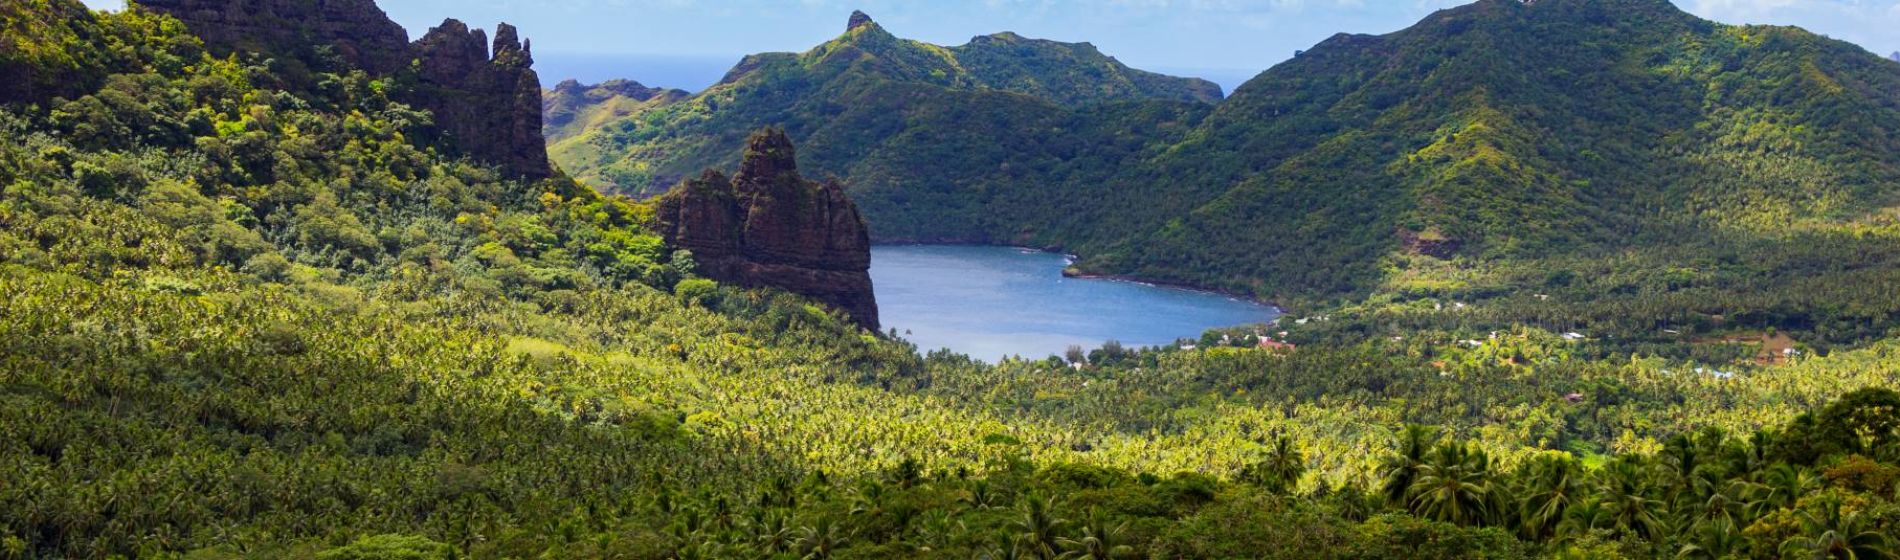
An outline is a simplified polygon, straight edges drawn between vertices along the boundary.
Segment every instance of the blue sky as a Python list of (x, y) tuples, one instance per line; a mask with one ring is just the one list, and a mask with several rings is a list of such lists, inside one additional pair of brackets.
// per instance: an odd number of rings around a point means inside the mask
[[(704, 66), (709, 77), (675, 78), (682, 81), (713, 79), (742, 54), (769, 51), (800, 51), (840, 34), (850, 10), (863, 9), (896, 35), (947, 45), (963, 44), (972, 36), (1007, 30), (1033, 37), (1094, 43), (1105, 52), (1139, 68), (1208, 77), (1230, 86), (1337, 32), (1382, 33), (1404, 28), (1435, 9), (1461, 4), (1463, 0), (621, 0), (380, 0), (379, 4), (416, 37), (449, 15), (483, 28), (501, 20), (516, 24), (533, 43), (544, 74), (596, 74), (594, 80), (612, 73), (613, 60), (668, 59), (681, 68)], [(1675, 0), (1685, 10), (1722, 22), (1790, 24), (1856, 43), (1882, 55), (1900, 48), (1900, 0)], [(96, 7), (121, 5), (122, 0), (85, 0)], [(653, 81), (636, 74), (624, 77)]]

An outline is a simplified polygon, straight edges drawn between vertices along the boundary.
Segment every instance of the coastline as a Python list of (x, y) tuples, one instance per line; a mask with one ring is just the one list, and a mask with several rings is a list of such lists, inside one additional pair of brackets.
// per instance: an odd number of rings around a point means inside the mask
[(1161, 288), (1218, 295), (1273, 309), (1277, 314), (1283, 316), (1290, 313), (1286, 307), (1276, 302), (1261, 299), (1249, 294), (1224, 289), (1201, 286), (1185, 283), (1144, 278), (1136, 275), (1111, 274), (1083, 272), (1074, 265), (1082, 259), (1079, 255), (1068, 251), (1059, 246), (1035, 247), (1016, 244), (1004, 244), (954, 240), (934, 241), (900, 240), (881, 241), (873, 239), (872, 246), (927, 246), (938, 245), (1005, 248), (1062, 255), (1067, 261), (1060, 274), (1065, 278), (1126, 282)]
[(1146, 279), (1139, 276), (1082, 272), (1072, 265), (1063, 269), (1062, 275), (1066, 278), (1114, 281), (1140, 284), (1160, 288), (1217, 295), (1271, 308), (1282, 317), (1290, 312), (1278, 303), (1261, 299), (1245, 294), (1229, 290), (1199, 286), (1185, 283)]

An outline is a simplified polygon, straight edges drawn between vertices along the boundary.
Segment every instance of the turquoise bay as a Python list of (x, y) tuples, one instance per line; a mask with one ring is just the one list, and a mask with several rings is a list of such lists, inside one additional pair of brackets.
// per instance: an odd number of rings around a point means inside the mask
[(989, 362), (1008, 356), (1038, 358), (1060, 354), (1072, 344), (1092, 349), (1111, 339), (1130, 347), (1167, 345), (1181, 338), (1196, 338), (1206, 329), (1268, 322), (1279, 315), (1275, 308), (1223, 295), (1114, 280), (1066, 278), (1060, 274), (1067, 262), (1064, 255), (1015, 248), (947, 245), (891, 245), (874, 247), (871, 271), (883, 324), (925, 351), (947, 348)]

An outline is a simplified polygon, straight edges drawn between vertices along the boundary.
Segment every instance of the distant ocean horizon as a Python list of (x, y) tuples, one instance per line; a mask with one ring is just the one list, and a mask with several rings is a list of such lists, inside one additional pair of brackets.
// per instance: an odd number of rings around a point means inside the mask
[[(675, 88), (697, 93), (717, 83), (745, 55), (675, 55), (550, 52), (536, 52), (535, 67), (545, 88), (550, 88), (564, 80), (573, 79), (585, 84), (594, 84), (615, 79), (633, 80), (649, 87)], [(1193, 68), (1140, 68), (1168, 75), (1200, 78), (1215, 82), (1229, 95), (1238, 87), (1258, 74), (1260, 70)]]
[(676, 55), (537, 52), (535, 56), (535, 67), (545, 89), (570, 78), (589, 85), (615, 79), (625, 79), (635, 81), (649, 87), (672, 88), (696, 93), (716, 84), (744, 55)]

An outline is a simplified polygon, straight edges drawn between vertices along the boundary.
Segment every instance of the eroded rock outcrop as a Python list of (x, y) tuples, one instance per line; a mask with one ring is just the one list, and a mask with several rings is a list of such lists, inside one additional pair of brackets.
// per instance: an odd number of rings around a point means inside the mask
[(670, 245), (692, 251), (703, 275), (720, 281), (742, 285), (774, 287), (809, 296), (846, 311), (857, 323), (874, 331), (879, 329), (878, 313), (869, 272), (870, 258), (868, 233), (857, 209), (835, 181), (821, 183), (804, 179), (797, 171), (793, 145), (781, 130), (766, 130), (751, 136), (738, 174), (732, 177), (710, 170), (675, 187), (660, 199), (658, 216), (663, 234)]
[(435, 113), (438, 128), (448, 144), (471, 158), (500, 165), (508, 174), (534, 179), (551, 175), (542, 128), (542, 102), (538, 75), (532, 68), (531, 45), (520, 42), (516, 29), (507, 23), (498, 24), (491, 52), (485, 32), (450, 18), (434, 28), (415, 44), (420, 95), (416, 102)]
[(497, 25), (492, 48), (485, 33), (450, 18), (412, 45), (405, 31), (370, 0), (140, 0), (142, 6), (179, 18), (216, 53), (244, 52), (269, 56), (328, 71), (334, 64), (331, 52), (345, 64), (379, 77), (415, 73), (420, 87), (398, 100), (433, 111), (438, 145), (446, 151), (498, 166), (509, 175), (534, 180), (552, 175), (542, 132), (541, 92), (529, 45), (520, 40), (515, 28), (505, 23)]

